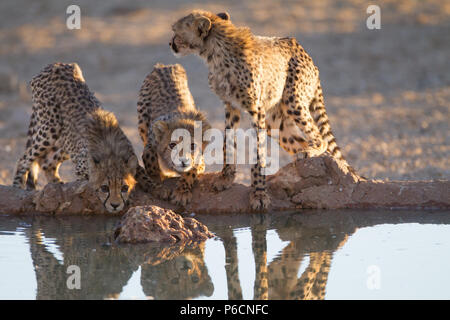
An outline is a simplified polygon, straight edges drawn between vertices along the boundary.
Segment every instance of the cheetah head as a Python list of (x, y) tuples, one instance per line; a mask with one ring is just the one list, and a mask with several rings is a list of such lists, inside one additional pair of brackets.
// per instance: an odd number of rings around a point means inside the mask
[(174, 34), (170, 43), (169, 44), (175, 56), (179, 57), (191, 54), (198, 54), (204, 46), (205, 40), (208, 36), (213, 26), (216, 21), (227, 21), (231, 18), (228, 13), (222, 13), (214, 14), (204, 11), (196, 10), (188, 15), (180, 19), (171, 26)]
[(138, 163), (137, 157), (135, 155), (131, 155), (128, 159), (124, 159), (112, 157), (102, 157), (95, 153), (90, 160), (90, 182), (98, 197), (108, 212), (115, 213), (120, 212), (126, 205), (130, 194), (136, 184), (135, 176)]
[(157, 121), (152, 126), (152, 130), (155, 138), (158, 142), (157, 147), (157, 154), (160, 167), (166, 175), (179, 174), (190, 171), (196, 165), (203, 164), (204, 162), (202, 149), (203, 150), (206, 144), (201, 141), (202, 137), (195, 137), (195, 131), (201, 123), (202, 136), (205, 131), (211, 127), (205, 122), (200, 122), (187, 119), (179, 119), (179, 120), (167, 122), (165, 121)]
[(117, 120), (113, 113), (107, 111), (99, 108), (87, 116), (87, 128), (85, 136), (87, 141), (88, 156), (89, 180), (91, 186), (95, 190), (98, 197), (109, 212), (119, 212), (124, 209), (130, 194), (136, 183), (135, 177), (138, 165), (138, 160), (132, 149), (131, 144), (128, 140), (123, 132), (120, 128)]
[[(197, 247), (191, 246), (184, 247), (182, 253), (173, 258), (173, 252), (171, 256), (163, 256), (164, 264), (153, 265), (153, 267), (144, 269), (141, 282), (144, 292), (148, 294), (153, 293), (158, 295), (157, 299), (191, 299), (200, 296), (204, 296), (208, 297), (212, 295), (214, 290), (204, 259), (204, 243), (200, 243)], [(144, 272), (151, 272), (152, 277)], [(156, 274), (155, 270), (160, 270)]]

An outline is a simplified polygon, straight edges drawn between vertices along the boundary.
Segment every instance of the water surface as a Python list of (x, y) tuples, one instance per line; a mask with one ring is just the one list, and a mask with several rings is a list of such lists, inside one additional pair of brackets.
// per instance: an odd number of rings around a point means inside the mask
[[(197, 246), (134, 245), (110, 245), (112, 232), (118, 217), (28, 217), (0, 216), (0, 299), (243, 299), (450, 299), (450, 212), (378, 211), (306, 211), (299, 213), (279, 213), (260, 215), (244, 215), (196, 216), (217, 236)], [(80, 289), (69, 288), (72, 280), (69, 266), (76, 266), (80, 272)]]

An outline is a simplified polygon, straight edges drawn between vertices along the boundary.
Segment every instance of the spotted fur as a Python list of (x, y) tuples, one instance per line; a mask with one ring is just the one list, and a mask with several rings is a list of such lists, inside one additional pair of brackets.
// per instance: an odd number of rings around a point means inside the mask
[(205, 166), (202, 151), (205, 146), (203, 141), (191, 140), (191, 152), (181, 159), (181, 163), (177, 165), (173, 163), (171, 155), (174, 148), (179, 141), (172, 141), (172, 134), (175, 129), (184, 129), (188, 131), (191, 138), (195, 138), (196, 127), (201, 123), (201, 140), (204, 131), (211, 127), (202, 113), (196, 109), (193, 98), (189, 90), (186, 73), (180, 64), (170, 65), (157, 64), (144, 81), (139, 94), (139, 100), (137, 106), (139, 122), (139, 132), (144, 145), (143, 161), (148, 174), (156, 180), (169, 176), (178, 175), (182, 177), (172, 195), (172, 202), (183, 206), (190, 202), (192, 195), (192, 187), (199, 175), (204, 172)]
[(146, 189), (151, 189), (152, 185), (145, 172), (139, 165), (131, 143), (120, 128), (114, 115), (102, 109), (99, 102), (86, 84), (81, 70), (77, 64), (54, 63), (49, 65), (33, 78), (30, 84), (32, 92), (33, 107), (28, 132), (28, 138), (24, 155), (17, 161), (17, 167), (12, 186), (22, 188), (35, 189), (39, 168), (44, 172), (48, 183), (62, 183), (58, 170), (63, 161), (71, 159), (73, 163), (77, 180), (88, 180), (107, 210), (111, 212), (120, 212), (125, 206), (130, 193), (134, 189), (137, 179)]
[[(265, 162), (264, 135), (260, 133), (265, 129), (269, 135), (273, 134), (272, 130), (279, 129), (278, 141), (284, 150), (297, 157), (316, 156), (328, 151), (336, 157), (343, 158), (333, 136), (325, 110), (318, 69), (314, 64), (311, 58), (297, 41), (293, 38), (265, 37), (253, 35), (248, 28), (235, 26), (227, 13), (215, 14), (200, 10), (196, 10), (176, 22), (172, 27), (174, 34), (170, 44), (176, 56), (183, 56), (189, 54), (197, 54), (205, 61), (209, 69), (209, 83), (211, 88), (225, 103), (225, 129), (234, 129), (239, 126), (241, 109), (247, 111), (251, 117), (252, 127), (258, 132), (257, 163), (251, 168), (252, 190), (250, 204), (253, 209), (266, 209), (271, 202), (266, 190), (266, 179), (262, 172)], [(221, 190), (230, 186), (234, 179), (236, 169), (234, 164), (226, 164), (222, 171), (222, 179), (216, 183), (216, 189)], [(234, 141), (225, 141), (226, 149)]]

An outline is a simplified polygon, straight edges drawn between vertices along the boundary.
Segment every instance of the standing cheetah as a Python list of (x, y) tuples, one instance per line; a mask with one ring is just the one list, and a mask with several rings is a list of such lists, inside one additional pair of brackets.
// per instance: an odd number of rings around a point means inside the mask
[(75, 174), (78, 180), (89, 180), (106, 209), (111, 212), (118, 212), (123, 209), (136, 183), (135, 177), (145, 188), (151, 188), (151, 182), (145, 175), (144, 169), (139, 167), (137, 158), (130, 142), (120, 128), (114, 115), (100, 108), (100, 104), (86, 84), (81, 70), (77, 64), (54, 63), (49, 65), (33, 78), (30, 84), (32, 92), (33, 108), (29, 128), (25, 153), (18, 161), (13, 186), (21, 188), (35, 189), (38, 171), (40, 167), (44, 172), (48, 183), (62, 183), (58, 171), (62, 162), (70, 158), (73, 162), (75, 167)]
[[(251, 182), (253, 190), (250, 196), (251, 208), (257, 210), (266, 209), (271, 202), (266, 190), (266, 178), (262, 171), (265, 166), (265, 129), (270, 136), (273, 129), (279, 129), (279, 144), (288, 152), (296, 157), (316, 156), (328, 151), (337, 158), (343, 158), (331, 130), (325, 109), (318, 69), (310, 57), (294, 38), (265, 37), (253, 35), (248, 28), (234, 26), (227, 13), (214, 14), (206, 11), (196, 10), (174, 23), (172, 27), (174, 34), (170, 45), (176, 56), (184, 56), (191, 53), (199, 55), (209, 67), (209, 83), (211, 88), (225, 103), (225, 129), (235, 129), (239, 126), (241, 109), (250, 113), (252, 126), (257, 133), (257, 163), (251, 168)], [(232, 161), (226, 161), (222, 171), (222, 178), (216, 182), (215, 188), (220, 191), (230, 186), (234, 179), (236, 168)], [(225, 141), (225, 149), (231, 147), (234, 141)]]
[[(139, 123), (139, 132), (144, 145), (143, 161), (148, 175), (156, 179), (164, 176), (181, 175), (176, 189), (172, 195), (172, 202), (184, 206), (189, 203), (192, 197), (191, 189), (199, 175), (205, 171), (205, 165), (202, 152), (205, 146), (202, 140), (203, 133), (211, 127), (203, 114), (196, 109), (193, 98), (188, 87), (186, 72), (180, 64), (168, 65), (157, 64), (149, 75), (145, 79), (139, 94), (139, 100), (137, 104)], [(195, 131), (198, 125), (201, 125), (201, 141), (191, 140), (190, 152), (180, 159), (180, 163), (174, 163), (171, 156), (179, 141), (172, 141), (172, 133), (177, 129), (184, 129), (188, 131), (191, 138), (195, 138)]]

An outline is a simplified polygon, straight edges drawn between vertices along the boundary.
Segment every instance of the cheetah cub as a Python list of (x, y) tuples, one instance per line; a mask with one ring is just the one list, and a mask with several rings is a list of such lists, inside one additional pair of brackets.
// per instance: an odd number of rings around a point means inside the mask
[(35, 189), (39, 168), (44, 172), (48, 183), (62, 183), (58, 171), (59, 167), (63, 161), (70, 159), (74, 162), (76, 180), (88, 180), (95, 190), (99, 199), (109, 212), (119, 212), (124, 208), (131, 192), (134, 188), (137, 180), (146, 188), (151, 188), (152, 185), (143, 168), (138, 165), (138, 161), (130, 142), (120, 128), (114, 115), (100, 108), (100, 104), (86, 84), (81, 70), (77, 64), (54, 63), (49, 65), (33, 78), (31, 84), (33, 105), (25, 153), (18, 161), (13, 186), (21, 188)]
[(191, 138), (195, 138), (195, 130), (200, 130), (199, 125), (201, 125), (201, 136), (210, 126), (205, 117), (195, 106), (193, 98), (188, 87), (186, 72), (180, 64), (171, 65), (156, 64), (151, 72), (146, 78), (140, 90), (137, 106), (140, 136), (144, 144), (143, 161), (147, 174), (155, 180), (169, 176), (177, 176), (181, 177), (172, 195), (172, 202), (184, 206), (191, 201), (192, 196), (191, 189), (199, 175), (205, 171), (205, 165), (202, 151), (206, 145), (200, 140), (191, 139), (189, 150), (176, 161), (173, 160), (173, 155), (178, 153), (177, 145), (181, 145), (182, 139), (172, 140), (172, 135), (175, 129), (184, 129), (188, 131)]
[[(334, 156), (343, 159), (331, 130), (324, 104), (318, 69), (310, 57), (294, 38), (265, 37), (253, 35), (248, 28), (236, 27), (230, 20), (230, 16), (226, 13), (214, 14), (206, 11), (196, 10), (174, 23), (172, 27), (174, 35), (169, 45), (177, 57), (192, 54), (199, 55), (205, 62), (209, 69), (208, 81), (211, 88), (223, 101), (225, 106), (225, 129), (235, 129), (239, 126), (241, 109), (250, 113), (252, 126), (257, 133), (257, 163), (251, 168), (251, 182), (253, 190), (250, 196), (251, 209), (266, 209), (271, 202), (266, 190), (266, 178), (262, 171), (265, 166), (265, 138), (264, 131), (273, 136), (286, 151), (297, 157), (316, 156), (328, 151)], [(226, 160), (222, 172), (222, 178), (216, 182), (215, 189), (221, 190), (230, 186), (234, 179), (236, 167), (233, 161)], [(235, 141), (226, 141), (225, 148), (232, 148)], [(275, 129), (279, 129), (279, 134), (275, 138)]]

